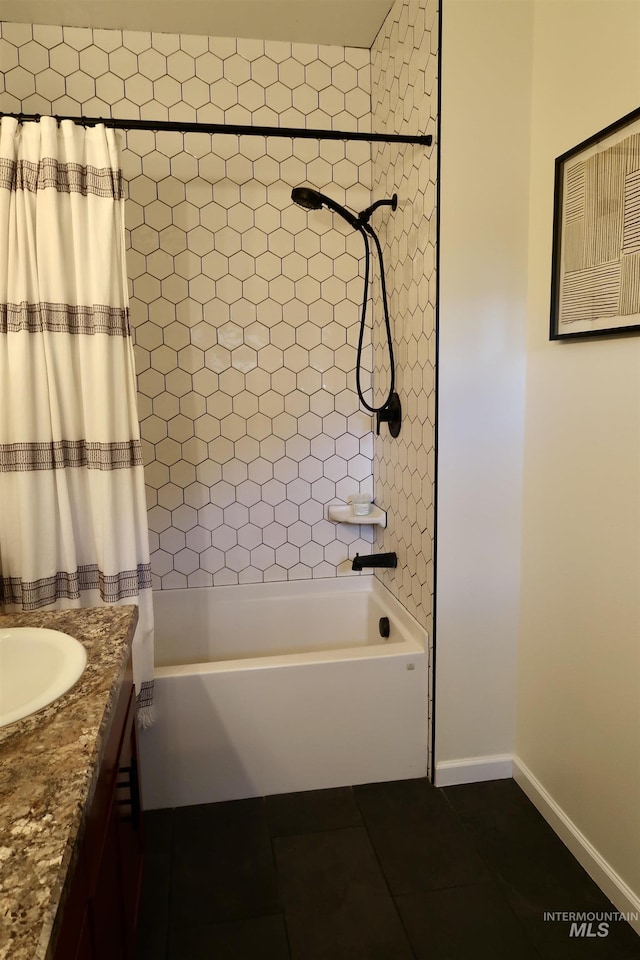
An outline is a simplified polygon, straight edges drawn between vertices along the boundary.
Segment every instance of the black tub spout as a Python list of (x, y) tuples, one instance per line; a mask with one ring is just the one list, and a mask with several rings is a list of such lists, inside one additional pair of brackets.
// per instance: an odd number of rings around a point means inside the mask
[(352, 562), (352, 569), (355, 571), (360, 571), (366, 568), (397, 568), (397, 554), (394, 552), (387, 553), (373, 554), (362, 557), (357, 553)]

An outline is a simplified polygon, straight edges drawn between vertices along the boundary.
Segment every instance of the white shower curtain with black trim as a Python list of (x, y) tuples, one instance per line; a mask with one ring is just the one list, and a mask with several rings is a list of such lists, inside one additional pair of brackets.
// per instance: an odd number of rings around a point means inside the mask
[(124, 196), (116, 132), (101, 125), (88, 128), (49, 117), (25, 124), (4, 116), (0, 123), (0, 609), (5, 612), (137, 603), (140, 618), (132, 647), (140, 723), (143, 727), (152, 721), (153, 621), (147, 521), (132, 342), (130, 337), (124, 237)]

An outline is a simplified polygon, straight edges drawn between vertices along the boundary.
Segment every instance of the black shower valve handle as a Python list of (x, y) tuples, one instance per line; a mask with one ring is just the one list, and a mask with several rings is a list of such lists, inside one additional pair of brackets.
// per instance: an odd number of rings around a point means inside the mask
[(380, 427), (382, 422), (388, 423), (390, 435), (395, 438), (399, 435), (401, 427), (402, 413), (401, 402), (397, 392), (393, 392), (388, 402), (381, 409), (376, 412), (376, 434), (380, 436)]

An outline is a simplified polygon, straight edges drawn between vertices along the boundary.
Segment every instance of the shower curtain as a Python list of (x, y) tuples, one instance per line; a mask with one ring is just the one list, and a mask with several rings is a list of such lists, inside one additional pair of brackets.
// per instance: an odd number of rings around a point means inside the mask
[(140, 726), (147, 726), (153, 720), (153, 620), (148, 535), (132, 341), (130, 337), (124, 243), (124, 197), (116, 133), (101, 126), (89, 128), (48, 117), (27, 124), (5, 116), (0, 123), (0, 607), (4, 612), (135, 603), (139, 605), (139, 620), (132, 648)]

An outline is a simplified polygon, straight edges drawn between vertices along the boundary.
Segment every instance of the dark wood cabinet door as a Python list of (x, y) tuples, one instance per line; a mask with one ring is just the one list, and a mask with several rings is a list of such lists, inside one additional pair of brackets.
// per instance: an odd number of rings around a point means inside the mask
[(90, 902), (90, 909), (93, 938), (93, 949), (95, 960), (123, 960), (127, 957), (122, 892), (120, 886), (118, 846), (118, 825), (116, 808), (112, 806), (105, 835), (101, 861), (95, 887)]
[(54, 955), (54, 960), (94, 960), (93, 956), (89, 910), (87, 898), (87, 875), (83, 853), (81, 849), (77, 862), (73, 868), (73, 874), (59, 927), (56, 936), (56, 949)]
[(78, 949), (74, 960), (95, 960), (93, 949), (93, 943), (91, 929), (89, 910), (87, 905), (84, 915), (79, 937)]
[(87, 812), (86, 827), (74, 872), (69, 878), (69, 894), (64, 904), (53, 960), (135, 960), (137, 915), (142, 872), (142, 823), (139, 792), (135, 694), (129, 664), (114, 710), (112, 726), (106, 744), (91, 806)]

